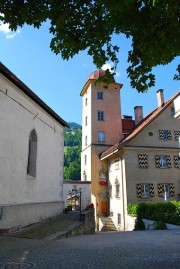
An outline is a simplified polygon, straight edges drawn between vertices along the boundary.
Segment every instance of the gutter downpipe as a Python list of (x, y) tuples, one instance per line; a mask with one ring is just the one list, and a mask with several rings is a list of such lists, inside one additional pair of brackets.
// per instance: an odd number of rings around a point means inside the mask
[(124, 197), (124, 180), (123, 171), (123, 167), (122, 162), (123, 160), (121, 156), (119, 156), (121, 160), (121, 169), (122, 183), (122, 192), (123, 206), (123, 216), (124, 214), (123, 218), (124, 232), (125, 230), (125, 212)]

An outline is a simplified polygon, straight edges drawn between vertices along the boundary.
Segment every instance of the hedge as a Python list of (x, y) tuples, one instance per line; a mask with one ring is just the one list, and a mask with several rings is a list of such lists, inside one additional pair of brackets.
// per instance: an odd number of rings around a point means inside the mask
[(157, 203), (149, 204), (151, 203), (144, 204), (146, 203), (132, 204), (128, 204), (127, 209), (129, 215), (134, 216), (138, 218), (143, 218), (156, 221), (178, 225), (180, 226), (180, 201), (170, 201), (172, 202), (164, 203)]

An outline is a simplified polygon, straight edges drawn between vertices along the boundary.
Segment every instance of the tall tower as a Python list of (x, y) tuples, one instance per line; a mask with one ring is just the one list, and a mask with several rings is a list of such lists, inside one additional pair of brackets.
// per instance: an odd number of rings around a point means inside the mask
[(91, 181), (92, 201), (94, 204), (96, 214), (106, 214), (107, 208), (106, 202), (99, 204), (99, 198), (102, 193), (106, 191), (107, 173), (107, 165), (100, 161), (99, 154), (119, 141), (122, 137), (121, 111), (120, 110), (120, 90), (123, 84), (116, 83), (113, 77), (111, 84), (106, 84), (103, 82), (96, 82), (97, 79), (105, 75), (105, 71), (101, 70), (98, 70), (90, 74), (80, 94), (82, 97), (82, 141), (81, 164), (81, 181)]

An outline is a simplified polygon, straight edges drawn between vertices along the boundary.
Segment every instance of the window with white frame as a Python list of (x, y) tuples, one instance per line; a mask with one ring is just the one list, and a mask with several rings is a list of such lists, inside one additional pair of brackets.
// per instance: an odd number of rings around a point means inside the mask
[(172, 166), (171, 160), (171, 156), (167, 155), (155, 155), (155, 163), (157, 168), (162, 168), (160, 169), (164, 168), (162, 169), (167, 168), (171, 168)]
[(97, 92), (97, 99), (99, 100), (103, 100), (104, 98), (104, 93), (102, 92)]
[(163, 194), (162, 192), (162, 197), (170, 197), (170, 184), (166, 183), (164, 184), (162, 184)]
[(85, 118), (85, 126), (87, 126), (87, 121), (88, 123), (87, 115)]
[(85, 146), (87, 146), (87, 136), (85, 136)]
[(175, 191), (174, 184), (172, 183), (160, 183), (156, 186), (158, 186), (158, 196), (161, 197), (167, 198), (170, 197), (174, 197), (175, 195)]
[(105, 142), (105, 132), (103, 131), (98, 131), (98, 142)]
[(160, 155), (160, 168), (167, 168), (167, 156), (165, 155)]
[(85, 106), (87, 106), (87, 102), (88, 102), (86, 97), (85, 102)]
[(150, 197), (150, 185), (148, 184), (141, 184), (141, 198), (146, 198)]
[(97, 116), (98, 121), (104, 121), (104, 111), (98, 111)]

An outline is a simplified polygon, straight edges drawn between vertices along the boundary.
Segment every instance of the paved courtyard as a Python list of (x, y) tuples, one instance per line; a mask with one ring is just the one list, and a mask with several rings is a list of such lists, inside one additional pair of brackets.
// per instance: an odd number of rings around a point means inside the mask
[(93, 235), (86, 235), (73, 237), (71, 238), (51, 241), (41, 240), (35, 240), (22, 238), (8, 237), (0, 237), (0, 269), (29, 269), (86, 269), (121, 269), (125, 268), (140, 269), (142, 268), (151, 269), (176, 269), (180, 268), (180, 230), (155, 231), (116, 232), (100, 232)]

